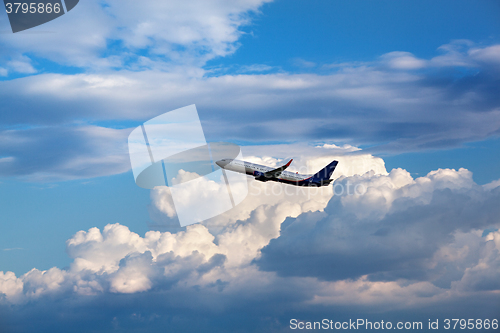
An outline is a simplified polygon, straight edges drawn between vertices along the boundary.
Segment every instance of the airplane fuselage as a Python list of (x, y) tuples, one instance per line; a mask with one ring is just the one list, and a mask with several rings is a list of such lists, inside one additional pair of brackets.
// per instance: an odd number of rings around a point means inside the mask
[(239, 160), (231, 159), (224, 159), (216, 162), (217, 165), (226, 170), (242, 173), (255, 177), (255, 179), (263, 182), (270, 181), (274, 181), (297, 186), (313, 186), (315, 187), (327, 185), (332, 181), (329, 179), (322, 179), (309, 174), (302, 174), (286, 171), (282, 171), (277, 177), (266, 175), (266, 173), (269, 173), (277, 169), (270, 167)]

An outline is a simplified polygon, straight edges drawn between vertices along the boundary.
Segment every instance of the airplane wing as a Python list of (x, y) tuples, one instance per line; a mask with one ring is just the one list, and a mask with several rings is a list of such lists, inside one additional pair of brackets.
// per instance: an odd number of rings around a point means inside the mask
[(264, 173), (264, 176), (267, 178), (278, 178), (285, 169), (290, 165), (293, 160), (294, 159), (291, 159), (283, 166), (270, 171)]

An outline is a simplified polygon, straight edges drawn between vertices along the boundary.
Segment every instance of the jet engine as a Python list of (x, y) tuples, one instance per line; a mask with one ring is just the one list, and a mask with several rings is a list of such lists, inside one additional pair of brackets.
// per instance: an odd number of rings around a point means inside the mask
[(264, 173), (258, 171), (254, 171), (253, 175), (254, 175), (256, 180), (264, 182), (266, 182), (270, 179), (266, 177)]

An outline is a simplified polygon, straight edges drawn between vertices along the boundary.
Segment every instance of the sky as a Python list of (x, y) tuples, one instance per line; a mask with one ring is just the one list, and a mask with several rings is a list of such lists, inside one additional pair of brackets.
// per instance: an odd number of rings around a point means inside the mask
[[(445, 331), (446, 318), (500, 319), (500, 213), (498, 204), (500, 197), (500, 4), (496, 1), (455, 1), (195, 0), (190, 2), (85, 0), (65, 15), (37, 27), (13, 34), (6, 13), (0, 12), (0, 332), (289, 332), (292, 318), (304, 323), (326, 319), (338, 322), (361, 319), (377, 322), (420, 322), (439, 321), (439, 331)], [(296, 189), (249, 179), (248, 197), (231, 210), (201, 223), (181, 228), (169, 188), (142, 189), (134, 183), (126, 139), (135, 127), (160, 114), (195, 103), (207, 142), (228, 141), (239, 145), (246, 160), (275, 167), (294, 157), (290, 170), (313, 173), (333, 160), (339, 160), (332, 185), (320, 190)], [(198, 184), (201, 195), (218, 194), (221, 188), (207, 180)], [(363, 191), (335, 191), (349, 186)]]

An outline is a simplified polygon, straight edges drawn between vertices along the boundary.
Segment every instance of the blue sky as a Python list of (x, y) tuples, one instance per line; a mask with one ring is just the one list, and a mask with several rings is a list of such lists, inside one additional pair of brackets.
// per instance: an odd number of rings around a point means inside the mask
[[(494, 319), (500, 312), (500, 235), (498, 222), (500, 129), (500, 4), (495, 1), (395, 1), (201, 0), (190, 3), (149, 1), (87, 0), (62, 17), (24, 32), (11, 34), (6, 14), (0, 13), (0, 326), (5, 332), (64, 331), (78, 327), (82, 331), (203, 331), (286, 332), (290, 318), (306, 320), (368, 318), (375, 320), (419, 320), (474, 317)], [(307, 167), (311, 173), (334, 158), (340, 161), (335, 185), (357, 184), (368, 190), (363, 196), (333, 195), (329, 192), (250, 196), (229, 213), (189, 228), (179, 228), (170, 193), (164, 189), (146, 190), (135, 186), (128, 155), (127, 136), (135, 127), (164, 112), (196, 103), (207, 141), (230, 141), (241, 145), (245, 157), (262, 164), (275, 165), (292, 156), (295, 168)], [(266, 184), (256, 184), (265, 194)]]
[(490, 44), (498, 42), (498, 32), (500, 25), (497, 19), (498, 3), (491, 1), (482, 1), (478, 3), (463, 1), (421, 1), (417, 3), (413, 1), (378, 1), (374, 2), (356, 1), (310, 1), (306, 4), (302, 1), (291, 0), (267, 3), (262, 8), (262, 13), (256, 16), (253, 24), (243, 30), (248, 33), (241, 38), (242, 45), (233, 55), (220, 59), (216, 59), (208, 64), (228, 64), (251, 65), (257, 63), (281, 67), (288, 71), (300, 71), (294, 65), (295, 58), (321, 64), (361, 61), (372, 61), (376, 57), (396, 50), (410, 52), (419, 57), (428, 58), (435, 56), (437, 48), (456, 39), (468, 39), (480, 43)]

